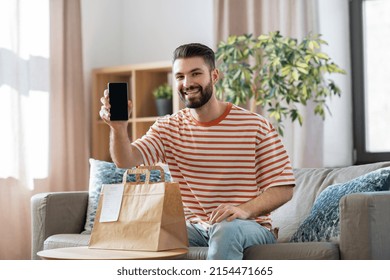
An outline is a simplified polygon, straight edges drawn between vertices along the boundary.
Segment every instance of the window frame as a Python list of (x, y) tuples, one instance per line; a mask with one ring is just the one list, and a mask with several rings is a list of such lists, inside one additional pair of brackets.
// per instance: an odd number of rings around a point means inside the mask
[(364, 51), (364, 43), (363, 24), (364, 20), (363, 9), (363, 2), (371, 0), (350, 0), (349, 6), (350, 22), (351, 60), (352, 73), (353, 121), (354, 160), (355, 164), (363, 164), (384, 161), (390, 161), (390, 152), (369, 152), (366, 148), (366, 122), (365, 99)]

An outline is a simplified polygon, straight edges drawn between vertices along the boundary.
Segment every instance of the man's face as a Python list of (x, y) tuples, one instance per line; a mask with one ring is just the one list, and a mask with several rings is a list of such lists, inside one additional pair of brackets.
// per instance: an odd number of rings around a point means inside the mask
[(200, 108), (209, 101), (213, 93), (213, 89), (212, 74), (209, 69), (207, 65), (201, 57), (193, 57), (191, 58), (187, 58), (179, 59), (175, 60), (173, 67), (173, 71), (175, 79), (178, 92), (181, 99), (184, 103), (187, 108)]

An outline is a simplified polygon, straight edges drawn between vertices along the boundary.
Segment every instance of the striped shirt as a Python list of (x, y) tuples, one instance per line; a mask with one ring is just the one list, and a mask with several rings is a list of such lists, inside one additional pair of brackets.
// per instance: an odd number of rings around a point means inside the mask
[[(172, 115), (159, 118), (144, 136), (132, 143), (141, 152), (145, 165), (152, 165), (160, 162), (167, 163), (173, 180), (179, 182), (181, 191), (186, 221), (207, 223), (210, 214), (218, 206), (223, 203), (238, 205), (257, 197), (260, 193), (270, 187), (285, 185), (295, 185), (295, 181), (288, 155), (275, 129), (264, 117), (228, 103), (227, 109), (218, 119), (205, 123), (200, 122), (193, 118), (188, 107)], [(255, 219), (260, 223), (270, 223), (269, 214)]]

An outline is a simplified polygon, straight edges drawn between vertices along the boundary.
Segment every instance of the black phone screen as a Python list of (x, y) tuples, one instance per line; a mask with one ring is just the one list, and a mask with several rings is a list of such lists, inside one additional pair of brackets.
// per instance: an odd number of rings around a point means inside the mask
[(113, 121), (124, 120), (128, 120), (128, 98), (127, 83), (108, 83), (109, 96), (110, 106), (111, 104), (110, 113), (111, 115), (110, 120)]

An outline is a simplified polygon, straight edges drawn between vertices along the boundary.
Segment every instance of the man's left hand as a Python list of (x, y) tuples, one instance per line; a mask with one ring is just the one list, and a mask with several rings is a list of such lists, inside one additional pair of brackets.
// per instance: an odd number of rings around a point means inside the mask
[(210, 224), (218, 223), (226, 219), (229, 222), (234, 220), (235, 219), (246, 219), (250, 218), (250, 214), (239, 207), (228, 204), (221, 204), (211, 213), (209, 221)]

